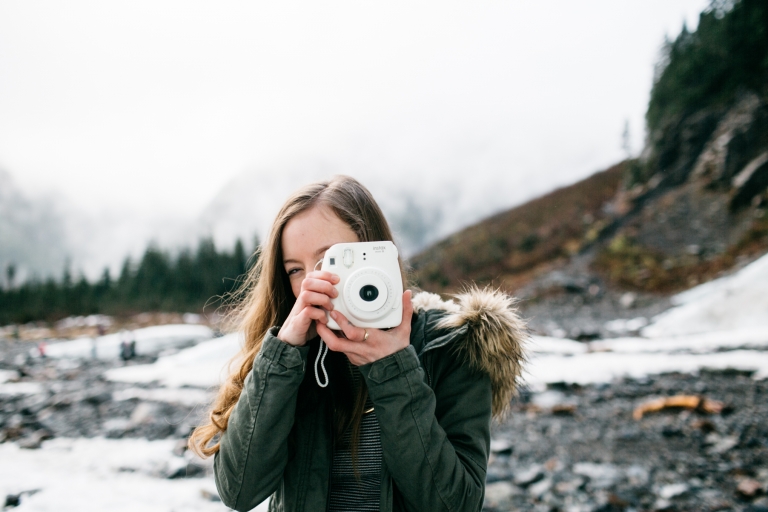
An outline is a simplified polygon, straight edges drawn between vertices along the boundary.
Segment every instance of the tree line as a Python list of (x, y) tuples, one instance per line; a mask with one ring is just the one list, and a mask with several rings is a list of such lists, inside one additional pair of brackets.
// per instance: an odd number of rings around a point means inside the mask
[(752, 91), (762, 95), (768, 94), (768, 3), (764, 0), (712, 0), (709, 7), (701, 14), (697, 29), (691, 33), (685, 25), (676, 40), (666, 42), (659, 62), (646, 116), (649, 129), (654, 130), (666, 120), (680, 115), (685, 116), (703, 108), (730, 105), (740, 92)]
[(104, 314), (122, 316), (144, 311), (195, 312), (210, 311), (221, 305), (222, 297), (236, 289), (247, 271), (256, 261), (255, 256), (248, 257), (242, 241), (238, 240), (232, 251), (218, 251), (212, 239), (202, 239), (195, 251), (187, 248), (174, 255), (151, 244), (137, 262), (126, 258), (117, 277), (113, 278), (108, 268), (104, 270), (100, 278), (93, 283), (81, 275), (75, 280), (69, 268), (65, 268), (61, 279), (30, 280), (18, 286), (0, 290), (0, 325), (42, 320), (51, 321), (75, 315)]

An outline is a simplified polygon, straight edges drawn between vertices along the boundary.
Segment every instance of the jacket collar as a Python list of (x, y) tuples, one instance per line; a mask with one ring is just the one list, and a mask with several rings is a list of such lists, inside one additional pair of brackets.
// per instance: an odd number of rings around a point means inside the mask
[(525, 361), (525, 350), (530, 337), (526, 324), (519, 316), (516, 306), (516, 299), (498, 290), (487, 287), (483, 289), (473, 286), (454, 296), (452, 300), (444, 300), (437, 294), (421, 292), (413, 296), (415, 319), (412, 325), (413, 332), (412, 343), (420, 355), (437, 348), (455, 344), (473, 368), (486, 372), (490, 376), (493, 392), (493, 416), (502, 416), (508, 411), (511, 399), (521, 378), (522, 366)]

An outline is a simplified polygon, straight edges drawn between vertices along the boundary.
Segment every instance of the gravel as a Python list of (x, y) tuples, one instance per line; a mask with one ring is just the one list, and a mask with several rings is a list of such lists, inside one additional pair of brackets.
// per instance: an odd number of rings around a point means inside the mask
[[(638, 380), (625, 379), (606, 384), (583, 386), (554, 383), (536, 394), (524, 388), (514, 402), (511, 415), (493, 426), (492, 456), (488, 467), (485, 511), (566, 511), (570, 512), (672, 510), (767, 510), (768, 495), (768, 380), (754, 380), (749, 373), (732, 371), (702, 371), (699, 375), (665, 374)], [(13, 442), (32, 450), (51, 437), (133, 437), (151, 439), (178, 439), (177, 450), (184, 453), (184, 440), (204, 415), (204, 405), (145, 400), (157, 385), (138, 386), (107, 381), (102, 376), (108, 368), (154, 361), (152, 356), (126, 362), (116, 361), (30, 359), (19, 347), (23, 342), (6, 342), (0, 349), (0, 369), (8, 382), (4, 384), (36, 386), (39, 393), (12, 395), (0, 393), (0, 442)], [(725, 404), (721, 414), (671, 409), (644, 414), (640, 421), (632, 419), (634, 409), (650, 399), (681, 394), (701, 396)], [(208, 467), (180, 467), (168, 474), (169, 478), (195, 478), (207, 475)]]

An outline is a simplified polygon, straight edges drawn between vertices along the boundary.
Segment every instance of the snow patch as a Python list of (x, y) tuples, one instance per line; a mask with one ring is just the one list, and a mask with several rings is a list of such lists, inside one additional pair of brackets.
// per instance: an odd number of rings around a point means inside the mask
[[(176, 510), (195, 512), (223, 512), (230, 510), (221, 503), (206, 499), (205, 495), (217, 494), (213, 478), (165, 479), (168, 470), (186, 462), (171, 452), (177, 440), (149, 441), (141, 439), (58, 438), (44, 442), (39, 450), (22, 450), (14, 443), (0, 443), (0, 497), (38, 489), (33, 495), (23, 494), (19, 512), (75, 511), (80, 512), (133, 512), (139, 510), (147, 512), (169, 512)], [(255, 508), (256, 512), (265, 512), (268, 504), (264, 503)]]
[(181, 351), (175, 354), (161, 357), (153, 364), (129, 366), (108, 370), (105, 374), (108, 379), (114, 381), (134, 383), (144, 383), (157, 382), (164, 386), (181, 388), (185, 386), (201, 388), (217, 387), (224, 380), (229, 363), (238, 353), (242, 345), (242, 335), (232, 334), (202, 342), (193, 347)]
[(7, 383), (5, 382), (13, 381), (17, 380), (20, 376), (18, 372), (14, 370), (4, 370), (0, 369), (0, 384)]
[(4, 383), (0, 384), (0, 395), (7, 396), (17, 396), (34, 395), (42, 393), (44, 390), (42, 384), (35, 382), (12, 382), (10, 383)]
[(84, 358), (115, 359), (119, 357), (120, 353), (121, 342), (127, 339), (136, 340), (136, 354), (144, 354), (158, 351), (164, 348), (182, 345), (190, 342), (207, 339), (213, 337), (213, 331), (206, 326), (199, 325), (172, 324), (149, 327), (127, 332), (116, 333), (94, 338), (82, 338), (71, 341), (52, 344), (47, 345), (45, 353), (48, 357), (59, 358)]
[(768, 327), (768, 253), (734, 274), (698, 286), (675, 296), (672, 301), (677, 306), (657, 316), (652, 324), (642, 329), (641, 334), (645, 337), (654, 337), (672, 336), (730, 330)]
[(174, 403), (188, 406), (192, 406), (209, 403), (213, 399), (213, 394), (200, 389), (190, 388), (157, 388), (149, 389), (133, 387), (118, 391), (113, 392), (112, 397), (114, 401), (123, 401), (133, 399), (137, 399), (152, 402), (157, 402)]
[(544, 384), (558, 382), (578, 383), (582, 385), (605, 382), (624, 377), (642, 378), (648, 375), (672, 372), (695, 373), (704, 368), (719, 369), (734, 369), (755, 371), (755, 379), (768, 378), (768, 352), (759, 352), (748, 350), (701, 354), (671, 354), (666, 352), (654, 353), (628, 353), (600, 352), (577, 355), (566, 358), (555, 355), (534, 355), (525, 367), (525, 382), (537, 388)]

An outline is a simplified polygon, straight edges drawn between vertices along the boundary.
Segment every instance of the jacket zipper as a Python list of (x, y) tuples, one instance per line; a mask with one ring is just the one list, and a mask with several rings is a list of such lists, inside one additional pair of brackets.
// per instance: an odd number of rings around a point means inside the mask
[(425, 355), (422, 367), (426, 375), (427, 379), (427, 383), (430, 388), (432, 388), (432, 382), (431, 375), (428, 369), (426, 362), (426, 355)]

